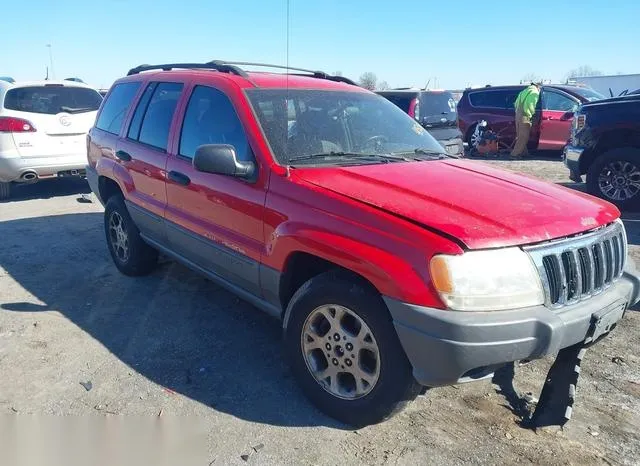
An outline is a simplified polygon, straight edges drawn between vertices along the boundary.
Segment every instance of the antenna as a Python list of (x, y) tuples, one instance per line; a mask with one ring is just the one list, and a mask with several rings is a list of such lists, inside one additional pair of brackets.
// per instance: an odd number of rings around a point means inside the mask
[(49, 80), (49, 70), (48, 66), (45, 65), (46, 73), (45, 80)]
[(55, 75), (53, 63), (52, 50), (52, 45), (50, 44), (46, 44), (46, 46), (49, 50), (50, 66), (52, 78), (55, 79)]

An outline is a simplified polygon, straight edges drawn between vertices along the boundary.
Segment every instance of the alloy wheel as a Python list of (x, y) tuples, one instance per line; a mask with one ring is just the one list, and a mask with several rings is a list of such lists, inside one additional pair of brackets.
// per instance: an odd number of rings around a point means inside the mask
[(337, 305), (325, 305), (317, 308), (309, 314), (303, 326), (301, 337), (301, 347), (307, 368), (316, 380), (326, 391), (339, 398), (351, 400), (363, 397), (371, 392), (379, 379), (380, 371), (380, 351), (372, 331), (356, 313), (345, 307)]
[(113, 211), (109, 218), (109, 229), (110, 241), (114, 252), (119, 261), (125, 263), (128, 261), (130, 252), (129, 247), (129, 239), (128, 234), (126, 231), (124, 221), (120, 213)]
[(600, 190), (606, 198), (616, 201), (625, 201), (630, 199), (637, 195), (640, 190), (640, 170), (634, 163), (624, 160), (620, 160), (611, 162), (603, 167), (598, 177), (598, 185)]

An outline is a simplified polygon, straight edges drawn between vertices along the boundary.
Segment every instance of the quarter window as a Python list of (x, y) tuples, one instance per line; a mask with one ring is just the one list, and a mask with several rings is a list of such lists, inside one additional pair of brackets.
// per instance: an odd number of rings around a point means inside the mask
[[(139, 132), (138, 141), (162, 150), (166, 150), (168, 142), (169, 132), (174, 113), (184, 84), (178, 83), (158, 83), (148, 103)], [(144, 105), (144, 95), (140, 103)]]
[(193, 158), (198, 147), (207, 144), (226, 144), (234, 146), (238, 161), (248, 161), (253, 159), (243, 127), (229, 98), (221, 91), (210, 87), (202, 86), (196, 86), (189, 100), (185, 114), (180, 141), (179, 154), (188, 158)]
[(130, 106), (140, 86), (140, 82), (131, 82), (118, 84), (114, 86), (103, 105), (102, 109), (96, 123), (96, 127), (113, 134), (119, 134), (125, 117)]

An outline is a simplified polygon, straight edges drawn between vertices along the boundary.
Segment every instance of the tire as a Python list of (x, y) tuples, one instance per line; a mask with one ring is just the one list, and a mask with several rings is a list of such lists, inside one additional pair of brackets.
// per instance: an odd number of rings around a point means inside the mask
[(0, 182), (0, 200), (5, 200), (9, 198), (11, 193), (11, 183), (4, 182)]
[(612, 149), (596, 157), (587, 172), (586, 182), (588, 193), (606, 200), (614, 204), (621, 210), (627, 210), (637, 208), (640, 204), (640, 149), (629, 147)]
[(119, 194), (109, 197), (105, 207), (104, 222), (105, 232), (108, 248), (112, 258), (119, 271), (128, 276), (140, 276), (150, 274), (157, 265), (158, 252), (141, 239), (140, 233), (130, 216), (123, 199)]
[[(394, 415), (419, 394), (422, 388), (414, 379), (411, 366), (403, 350), (393, 325), (391, 317), (380, 295), (366, 283), (339, 271), (331, 271), (317, 276), (306, 282), (292, 297), (288, 310), (290, 317), (285, 333), (285, 349), (294, 374), (307, 398), (323, 412), (343, 423), (358, 427), (377, 423)], [(336, 375), (330, 375), (321, 383), (311, 372), (324, 370), (336, 371)], [(334, 320), (334, 326), (323, 335), (329, 324), (328, 315), (335, 319), (341, 311), (345, 313), (340, 325)], [(361, 379), (359, 387), (354, 373), (365, 374), (370, 384)], [(319, 347), (310, 351), (302, 348), (306, 344), (312, 347), (317, 343)], [(360, 333), (356, 336), (359, 322), (355, 319), (360, 318)], [(357, 351), (361, 344), (368, 346)], [(376, 355), (378, 364), (373, 363)]]

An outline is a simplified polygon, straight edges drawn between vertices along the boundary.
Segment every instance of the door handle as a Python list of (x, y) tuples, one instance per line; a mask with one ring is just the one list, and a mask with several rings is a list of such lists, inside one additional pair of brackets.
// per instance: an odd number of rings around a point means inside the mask
[(170, 171), (168, 174), (168, 178), (172, 181), (179, 184), (186, 186), (190, 184), (190, 178), (186, 175), (182, 173), (175, 171)]
[(115, 154), (117, 158), (123, 161), (127, 161), (127, 162), (132, 160), (132, 157), (127, 152), (120, 150), (118, 150)]

